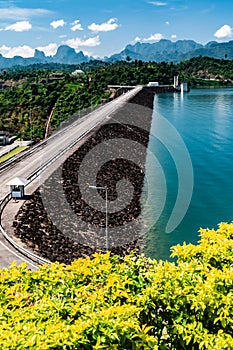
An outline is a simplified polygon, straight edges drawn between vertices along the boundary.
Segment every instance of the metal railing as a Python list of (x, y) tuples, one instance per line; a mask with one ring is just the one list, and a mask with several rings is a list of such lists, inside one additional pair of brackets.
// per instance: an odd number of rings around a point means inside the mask
[[(36, 255), (32, 252), (24, 248), (15, 242), (6, 232), (3, 228), (1, 223), (1, 219), (2, 215), (4, 209), (11, 199), (12, 198), (11, 193), (8, 193), (0, 202), (0, 229), (5, 239), (17, 250), (24, 255), (41, 264), (50, 264), (51, 262)], [(43, 172), (53, 163), (64, 154), (85, 136), (93, 130), (100, 122), (96, 123), (92, 128), (87, 131), (83, 132), (78, 138), (71, 143), (61, 152), (60, 152), (47, 162), (40, 167), (33, 173), (27, 178), (28, 182), (25, 187), (26, 187)]]
[[(40, 142), (29, 149), (16, 156), (14, 156), (0, 165), (0, 172), (9, 166), (20, 161), (25, 158), (39, 148), (45, 145), (51, 140), (67, 130), (69, 128), (77, 125), (87, 118), (88, 118), (89, 114), (90, 113), (96, 110), (105, 106), (106, 102), (102, 102), (97, 106), (93, 107), (89, 107), (81, 111), (81, 114), (78, 112), (71, 116), (70, 119), (74, 118), (77, 120), (70, 122), (69, 121), (69, 117), (68, 119), (64, 121), (64, 127), (56, 132), (46, 139)], [(120, 97), (121, 96), (119, 96), (114, 99), (115, 100)], [(113, 101), (111, 100), (107, 102), (109, 102)]]
[[(2, 226), (1, 221), (2, 214), (4, 209), (11, 199), (12, 198), (11, 193), (8, 193), (0, 202), (0, 230), (5, 239), (17, 250), (22, 254), (27, 257), (40, 264), (50, 264), (51, 262), (38, 256), (32, 252), (24, 248), (15, 242), (6, 232)], [(26, 187), (34, 180), (52, 164), (70, 149), (79, 141), (85, 136), (89, 133), (101, 123), (103, 122), (99, 120), (96, 124), (86, 131), (81, 134), (78, 138), (73, 141), (60, 152), (40, 167), (27, 178), (28, 181), (25, 187)]]
[(0, 230), (5, 239), (11, 244), (14, 248), (15, 249), (28, 258), (32, 259), (32, 260), (37, 262), (39, 264), (50, 264), (51, 262), (38, 256), (32, 252), (26, 249), (15, 242), (6, 232), (3, 228), (1, 223), (1, 219), (2, 215), (4, 209), (11, 199), (11, 193), (9, 193), (1, 200), (0, 205)]
[[(25, 256), (35, 261), (39, 264), (50, 264), (51, 262), (43, 258), (38, 256), (32, 252), (24, 248), (18, 244), (7, 234), (2, 226), (1, 221), (3, 211), (6, 206), (12, 198), (11, 193), (8, 193), (0, 202), (0, 230), (5, 239), (18, 251)], [(27, 178), (28, 182), (25, 187), (27, 186), (35, 179), (53, 163), (70, 149), (79, 141), (88, 134), (100, 124), (104, 121), (101, 120), (96, 123), (89, 129), (81, 134), (78, 138), (74, 140), (68, 145), (60, 152), (58, 153), (52, 158), (40, 167)], [(58, 135), (58, 133), (63, 132), (66, 128), (65, 128), (54, 135), (51, 136), (51, 137), (30, 149), (29, 151), (24, 153), (18, 160), (22, 159), (32, 152), (37, 148), (47, 143), (49, 139), (50, 139)], [(76, 121), (75, 125), (78, 122)], [(69, 125), (67, 128), (71, 126)], [(0, 170), (2, 169), (0, 166)], [(132, 91), (131, 94), (132, 96)]]

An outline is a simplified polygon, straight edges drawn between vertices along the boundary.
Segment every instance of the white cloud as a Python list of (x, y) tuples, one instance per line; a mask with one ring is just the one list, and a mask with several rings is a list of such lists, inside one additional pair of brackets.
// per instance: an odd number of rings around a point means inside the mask
[(153, 5), (156, 6), (165, 6), (168, 4), (166, 2), (154, 1), (149, 1), (148, 3)]
[(94, 47), (100, 45), (100, 43), (101, 43), (98, 35), (95, 37), (89, 38), (85, 40), (79, 39), (81, 38), (76, 38), (70, 39), (65, 42), (64, 43), (75, 49), (79, 49), (79, 47)]
[(170, 22), (168, 21), (165, 22), (166, 25), (170, 25)]
[(94, 32), (106, 32), (115, 30), (120, 26), (116, 23), (117, 19), (116, 18), (112, 18), (107, 21), (107, 22), (100, 24), (92, 23), (92, 24), (88, 26), (88, 29)]
[[(15, 56), (20, 56), (26, 58), (33, 57), (35, 52), (35, 49), (31, 47), (26, 45), (13, 47), (9, 47), (5, 45), (2, 45), (0, 48), (0, 52), (4, 57), (8, 58), (12, 58)], [(52, 56), (56, 54), (58, 46), (56, 43), (51, 43), (46, 46), (37, 47), (38, 50), (44, 52), (46, 56)]]
[(232, 28), (228, 25), (226, 24), (224, 25), (215, 32), (214, 35), (217, 39), (220, 39), (228, 37), (232, 37), (233, 35), (233, 28)]
[(173, 39), (176, 39), (178, 37), (176, 36), (178, 35), (175, 34), (171, 35), (172, 40)]
[(83, 50), (82, 50), (84, 55), (90, 57), (91, 56), (95, 58), (98, 56), (93, 56), (93, 53), (89, 51)]
[(43, 51), (44, 52), (46, 56), (52, 56), (56, 54), (58, 47), (59, 46), (55, 43), (51, 43), (46, 46), (37, 47), (37, 48), (39, 51)]
[(7, 47), (6, 45), (2, 45), (0, 48), (0, 52), (4, 57), (8, 58), (12, 58), (15, 56), (21, 56), (25, 58), (31, 57), (35, 56), (34, 55), (35, 50), (29, 46), (25, 45), (24, 46), (12, 47)]
[(18, 22), (17, 22), (11, 25), (6, 26), (5, 29), (7, 31), (11, 30), (17, 32), (21, 32), (30, 30), (32, 27), (31, 23), (28, 21), (20, 21)]
[(72, 24), (71, 30), (74, 31), (79, 30), (83, 30), (82, 26), (79, 22), (81, 21), (79, 20), (75, 20)]
[(53, 13), (50, 11), (45, 9), (39, 8), (35, 9), (29, 8), (21, 8), (13, 6), (6, 8), (1, 8), (0, 12), (1, 16), (1, 21), (2, 19), (19, 20), (28, 19), (29, 17), (36, 16), (43, 16)]
[(62, 27), (66, 24), (64, 20), (62, 19), (54, 21), (53, 21), (49, 24), (55, 29), (59, 28), (57, 27)]
[(164, 36), (160, 33), (156, 33), (151, 35), (147, 38), (145, 38), (144, 37), (143, 42), (158, 41), (162, 39), (163, 37)]
[(142, 39), (141, 38), (137, 36), (136, 38), (135, 36), (134, 42), (140, 42)]
[(143, 42), (158, 41), (162, 39), (163, 37), (163, 35), (159, 33), (154, 33), (156, 34), (151, 35), (147, 38), (143, 38), (143, 39), (137, 36), (135, 38), (133, 41), (134, 42)]

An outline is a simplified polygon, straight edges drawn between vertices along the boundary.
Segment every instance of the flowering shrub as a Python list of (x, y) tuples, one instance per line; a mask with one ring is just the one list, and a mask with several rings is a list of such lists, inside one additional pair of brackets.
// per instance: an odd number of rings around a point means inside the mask
[(1, 350), (50, 349), (54, 350), (67, 349), (155, 349), (217, 349), (233, 349), (233, 265), (233, 224), (222, 223), (217, 230), (201, 230), (201, 239), (198, 245), (178, 245), (172, 248), (172, 256), (177, 258), (177, 263), (157, 261), (144, 257), (127, 256), (123, 259), (109, 254), (95, 254), (93, 259), (79, 259), (68, 265), (56, 263), (42, 266), (35, 272), (30, 271), (24, 263), (18, 266), (13, 262), (9, 269), (0, 269), (0, 346)]

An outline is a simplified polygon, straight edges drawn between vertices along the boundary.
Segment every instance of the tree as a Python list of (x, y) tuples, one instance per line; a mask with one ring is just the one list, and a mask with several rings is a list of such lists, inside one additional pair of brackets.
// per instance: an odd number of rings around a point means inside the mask
[(200, 230), (201, 238), (199, 245), (185, 244), (175, 246), (172, 250), (172, 255), (178, 258), (177, 262), (159, 261), (131, 254), (124, 257), (96, 253), (90, 258), (81, 258), (68, 265), (56, 263), (42, 266), (35, 271), (28, 270), (25, 262), (18, 266), (13, 262), (9, 269), (1, 270), (0, 291), (1, 301), (0, 310), (1, 314), (0, 347), (5, 350), (16, 349), (113, 349), (176, 350), (181, 349), (188, 350), (193, 349), (216, 350), (233, 348), (233, 328), (232, 311), (233, 307), (232, 290), (233, 274), (232, 270), (233, 258), (233, 223), (221, 223), (217, 230)]

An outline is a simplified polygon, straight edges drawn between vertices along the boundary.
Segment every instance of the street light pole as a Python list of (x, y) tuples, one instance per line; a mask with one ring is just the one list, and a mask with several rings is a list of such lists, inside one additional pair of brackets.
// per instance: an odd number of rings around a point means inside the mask
[(90, 184), (89, 188), (96, 189), (104, 189), (105, 191), (105, 222), (106, 220), (105, 227), (105, 231), (106, 247), (106, 251), (110, 250), (109, 249), (109, 245), (108, 228), (108, 196), (107, 187), (104, 187), (92, 186)]
[(105, 228), (106, 244), (106, 251), (108, 251), (109, 247), (108, 231), (108, 200), (107, 191), (107, 187), (105, 187), (105, 209), (106, 207), (105, 216), (106, 224)]

